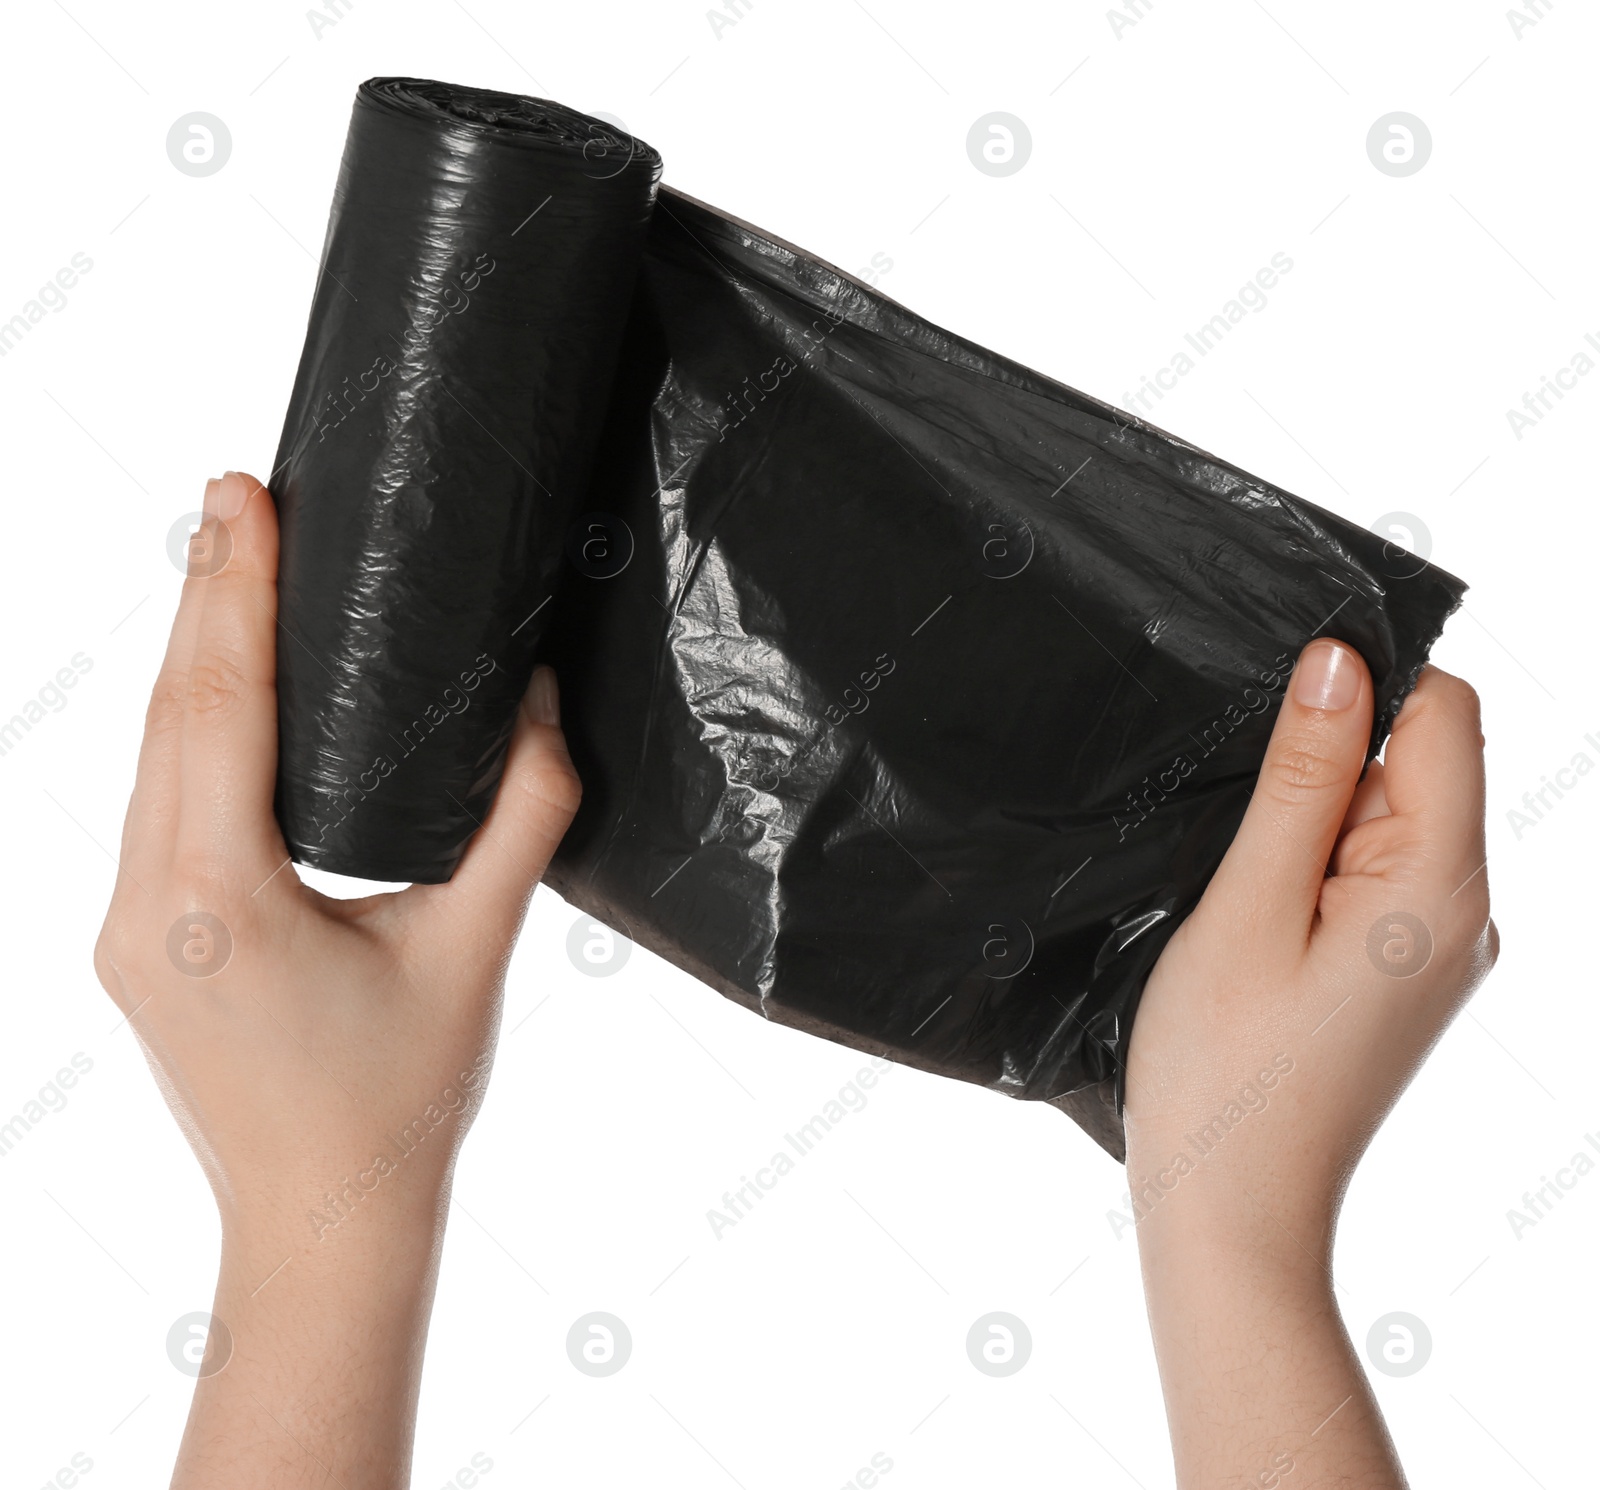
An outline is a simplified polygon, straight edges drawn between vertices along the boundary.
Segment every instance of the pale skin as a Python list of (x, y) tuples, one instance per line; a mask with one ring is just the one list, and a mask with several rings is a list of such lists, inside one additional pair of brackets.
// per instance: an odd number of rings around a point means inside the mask
[[(1136, 1232), (1180, 1485), (1187, 1490), (1278, 1485), (1395, 1490), (1405, 1477), (1339, 1313), (1331, 1271), (1335, 1223), (1350, 1175), (1390, 1108), (1498, 954), (1485, 872), (1483, 743), (1476, 694), (1462, 681), (1429, 667), (1401, 711), (1383, 757), (1361, 777), (1374, 706), (1368, 671), (1353, 650), (1321, 640), (1300, 656), (1244, 823), (1198, 908), (1173, 937), (1147, 986), (1132, 1034), (1126, 1113), (1130, 1190), (1151, 1196)], [(1201, 1136), (1202, 1158), (1163, 1193), (1158, 1183), (1231, 1102), (1248, 1112), (1223, 1135)], [(1395, 921), (1396, 911), (1417, 917), (1433, 939), (1426, 964)], [(1368, 950), (1373, 926), (1381, 927), (1377, 964)]]
[[(423, 1350), (457, 1151), (479, 1101), (499, 1023), (504, 972), (529, 899), (578, 803), (579, 787), (560, 732), (553, 676), (544, 669), (525, 699), (496, 803), (451, 882), (355, 901), (328, 900), (298, 880), (271, 811), (276, 754), (275, 643), (277, 528), (272, 500), (255, 479), (231, 473), (207, 489), (206, 512), (227, 523), (233, 554), (220, 574), (187, 580), (150, 710), (120, 854), (122, 869), (94, 958), (103, 986), (130, 1018), (165, 1096), (205, 1170), (222, 1216), (222, 1258), (213, 1312), (231, 1331), (234, 1351), (224, 1370), (199, 1379), (172, 1485), (252, 1490), (326, 1483), (367, 1490), (407, 1485)], [(191, 978), (168, 959), (167, 929), (195, 910), (217, 915), (233, 933), (232, 959), (214, 977)], [(319, 1228), (312, 1218), (339, 1216), (328, 1195), (368, 1174), (387, 1136), (415, 1123), (431, 1103), (445, 1118), (367, 1197), (344, 1202), (350, 1219)]]
[[(562, 738), (554, 677), (542, 668), (528, 689), (496, 802), (451, 883), (352, 901), (329, 900), (298, 880), (274, 819), (277, 526), (272, 501), (254, 478), (233, 473), (207, 486), (207, 522), (226, 524), (233, 553), (219, 574), (188, 578), (150, 707), (113, 898), (94, 956), (99, 979), (129, 1021), (212, 1187), (221, 1216), (222, 1253), (214, 1311), (232, 1339), (224, 1368), (215, 1328), (171, 1483), (262, 1490), (335, 1482), (351, 1490), (397, 1490), (408, 1482), (420, 1372), (457, 1151), (481, 1099), (498, 1027), (504, 975), (529, 899), (578, 804), (579, 786)], [(1293, 1457), (1293, 1486), (1400, 1487), (1403, 1475), (1337, 1311), (1328, 1272), (1334, 1225), (1347, 1178), (1384, 1115), (1495, 956), (1484, 875), (1482, 745), (1472, 690), (1430, 668), (1402, 713), (1385, 758), (1357, 788), (1371, 716), (1371, 683), (1354, 652), (1321, 642), (1300, 663), (1245, 825), (1203, 901), (1159, 961), (1134, 1028), (1127, 1098), (1130, 1188), (1167, 1173), (1186, 1142), (1279, 1057), (1293, 1062), (1254, 1111), (1149, 1207), (1137, 1226), (1151, 1320), (1183, 1490), (1270, 1485), (1275, 1454)], [(1432, 961), (1401, 980), (1377, 971), (1365, 950), (1372, 923), (1395, 910), (1417, 914), (1433, 932)], [(186, 975), (167, 952), (170, 928), (214, 915), (233, 940), (227, 963), (205, 978)], [(426, 1136), (381, 1174), (374, 1157), (422, 1117)], [(1305, 679), (1323, 679), (1322, 648), (1340, 660), (1333, 681), (1308, 689), (1326, 708), (1299, 701)]]

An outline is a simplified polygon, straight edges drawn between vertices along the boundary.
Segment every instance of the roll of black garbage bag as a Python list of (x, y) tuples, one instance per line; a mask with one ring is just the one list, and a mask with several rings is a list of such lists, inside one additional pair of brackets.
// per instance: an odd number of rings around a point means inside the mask
[(495, 793), (516, 705), (529, 679), (567, 529), (585, 491), (661, 168), (656, 153), (556, 104), (417, 80), (377, 79), (358, 91), (332, 211), (304, 350), (271, 485), (283, 518), (279, 601), (289, 644), (281, 648), (278, 815), (298, 859), (311, 865), (385, 881), (446, 881)]
[[(305, 352), (272, 485), (282, 513), (279, 818), (297, 860), (369, 879), (446, 879), (493, 796), (515, 707), (536, 659), (554, 663), (585, 800), (546, 880), (582, 911), (767, 1017), (915, 1066), (1061, 1107), (1119, 1157), (1121, 1076), (1139, 991), (1162, 948), (1203, 891), (1241, 820), (1294, 658), (1313, 635), (1337, 636), (1363, 653), (1376, 683), (1375, 753), (1465, 586), (1377, 537), (1132, 417), (941, 330), (795, 247), (657, 183), (658, 157), (642, 143), (550, 103), (416, 81), (377, 80), (359, 92)], [(455, 283), (464, 305), (440, 316), (440, 287)], [(449, 277), (485, 256), (474, 285)]]

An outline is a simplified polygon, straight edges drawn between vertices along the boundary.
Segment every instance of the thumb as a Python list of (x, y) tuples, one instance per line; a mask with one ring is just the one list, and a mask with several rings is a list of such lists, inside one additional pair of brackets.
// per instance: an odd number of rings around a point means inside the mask
[(404, 893), (418, 903), (415, 915), (443, 914), (458, 926), (471, 920), (495, 944), (507, 942), (517, 933), (528, 902), (574, 816), (581, 797), (581, 786), (559, 725), (559, 696), (555, 674), (547, 665), (536, 669), (518, 712), (502, 777), (491, 809), (471, 841), (453, 877), (444, 885), (414, 886)]
[(1366, 664), (1352, 648), (1330, 639), (1316, 639), (1304, 649), (1292, 675), (1255, 789), (1240, 828), (1206, 895), (1250, 907), (1251, 921), (1272, 926), (1291, 926), (1302, 939), (1309, 934), (1329, 860), (1364, 764), (1372, 726), (1373, 692)]

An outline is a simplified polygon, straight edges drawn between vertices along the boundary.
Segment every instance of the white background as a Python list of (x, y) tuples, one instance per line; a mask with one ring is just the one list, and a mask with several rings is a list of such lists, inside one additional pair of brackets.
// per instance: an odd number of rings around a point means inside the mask
[[(1518, 1239), (1506, 1214), (1600, 1127), (1593, 1063), (1600, 1027), (1588, 958), (1600, 772), (1517, 837), (1506, 813), (1581, 750), (1600, 763), (1593, 620), (1595, 375), (1518, 440), (1505, 413), (1600, 332), (1594, 292), (1594, 14), (1564, 0), (1518, 34), (1501, 0), (1412, 4), (1157, 0), (1119, 33), (1096, 5), (931, 7), (904, 0), (756, 0), (718, 35), (701, 0), (553, 6), (358, 1), (318, 34), (300, 0), (202, 7), (69, 0), (9, 10), (0, 322), (80, 252), (94, 268), (0, 363), (5, 472), (0, 718), (20, 709), (78, 652), (93, 668), (1, 761), (9, 1010), (0, 1055), (0, 1120), (81, 1051), (94, 1069), (2, 1159), (7, 1350), (0, 1357), (5, 1482), (32, 1487), (84, 1452), (92, 1485), (164, 1485), (192, 1386), (166, 1359), (169, 1325), (210, 1302), (218, 1234), (203, 1178), (90, 967), (147, 696), (179, 585), (165, 539), (224, 467), (268, 472), (296, 362), (353, 90), (369, 74), (410, 73), (537, 94), (617, 116), (664, 153), (667, 181), (857, 272), (890, 258), (882, 289), (937, 322), (1119, 405), (1278, 251), (1294, 261), (1276, 289), (1151, 415), (1154, 422), (1364, 525), (1398, 509), (1423, 518), (1438, 561), (1474, 586), (1436, 655), (1484, 694), (1499, 966), (1382, 1132), (1351, 1189), (1335, 1269), (1352, 1336), (1394, 1309), (1423, 1318), (1434, 1343), (1421, 1372), (1374, 1382), (1417, 1485), (1591, 1484), (1598, 1175)], [(1121, 1172), (1058, 1112), (899, 1069), (738, 1227), (715, 1240), (705, 1215), (864, 1063), (843, 1049), (765, 1024), (639, 950), (611, 979), (580, 977), (565, 953), (574, 911), (542, 890), (509, 976), (507, 1030), (486, 1106), (464, 1154), (428, 1356), (414, 1483), (441, 1486), (480, 1451), (495, 1462), (484, 1483), (838, 1486), (883, 1452), (890, 1486), (1172, 1484), (1132, 1237), (1113, 1234)], [(635, 1342), (625, 1370), (596, 1381), (568, 1364), (565, 1331), (591, 1309), (623, 1317)], [(991, 1380), (967, 1362), (966, 1330), (992, 1309), (1026, 1320), (1034, 1353), (1021, 1373)], [(224, 170), (194, 179), (168, 163), (168, 127), (197, 109), (224, 119), (234, 142)], [(1022, 171), (993, 179), (967, 159), (968, 127), (997, 109), (1026, 121), (1033, 151)], [(1422, 171), (1396, 179), (1368, 160), (1368, 127), (1396, 109), (1424, 119), (1434, 144)]]

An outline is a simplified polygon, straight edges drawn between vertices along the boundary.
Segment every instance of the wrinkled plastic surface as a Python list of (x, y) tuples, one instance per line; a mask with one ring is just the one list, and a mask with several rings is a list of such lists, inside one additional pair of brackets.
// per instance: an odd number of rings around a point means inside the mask
[(1157, 955), (1204, 890), (1243, 813), (1293, 658), (1315, 634), (1357, 646), (1376, 682), (1375, 752), (1464, 586), (1378, 538), (1123, 413), (940, 330), (822, 262), (658, 183), (661, 160), (649, 147), (552, 103), (393, 78), (363, 84), (356, 102), (299, 373), (271, 486), (282, 512), (279, 819), (299, 862), (382, 880), (445, 880), (494, 796), (516, 703), (537, 660), (555, 664), (584, 803), (546, 879), (575, 905), (763, 1015), (915, 1066), (1064, 1107), (1112, 1153), (1121, 1154), (1120, 1073), (1138, 995)]

